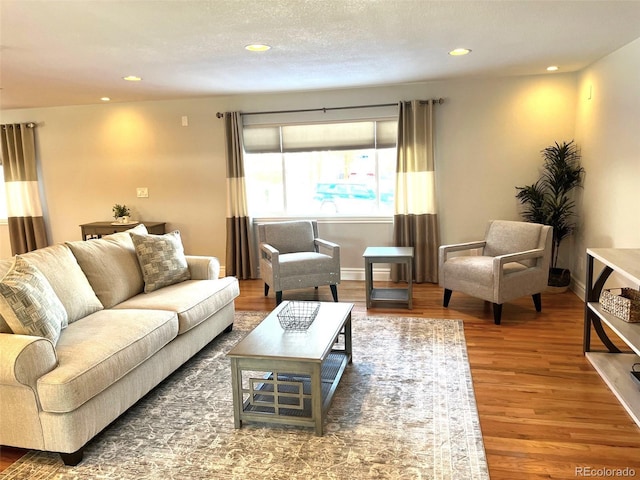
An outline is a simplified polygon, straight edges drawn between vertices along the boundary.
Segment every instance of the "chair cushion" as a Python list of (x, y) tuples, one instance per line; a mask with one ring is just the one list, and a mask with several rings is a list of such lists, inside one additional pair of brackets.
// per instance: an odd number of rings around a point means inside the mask
[(162, 288), (162, 290), (136, 296), (116, 306), (115, 309), (154, 309), (171, 311), (177, 313), (179, 325), (178, 334), (182, 334), (201, 323), (233, 300), (239, 293), (238, 280), (234, 277), (226, 277), (215, 280), (190, 280)]
[(14, 334), (32, 335), (47, 338), (56, 344), (59, 338), (61, 330), (67, 326), (68, 322), (67, 312), (43, 274), (36, 268), (19, 256), (16, 256), (12, 267), (0, 282), (0, 312)]
[[(485, 237), (486, 245), (482, 255), (491, 256), (497, 256), (540, 248), (544, 248), (544, 245), (540, 245), (540, 237), (542, 230), (541, 225), (532, 223), (513, 221), (494, 220), (490, 223)], [(521, 262), (529, 267), (535, 265), (536, 259)]]
[(184, 252), (179, 232), (178, 230), (162, 235), (139, 235), (135, 233), (130, 233), (132, 238), (145, 283), (144, 292), (149, 293), (166, 286), (181, 282), (191, 278)]
[[(493, 257), (481, 256), (461, 256), (450, 258), (444, 265), (445, 275), (449, 278), (462, 278), (466, 281), (482, 285), (491, 286), (494, 284), (493, 271)], [(504, 275), (526, 270), (528, 268), (517, 262), (509, 262), (504, 265)]]
[(332, 271), (336, 260), (327, 255), (314, 252), (298, 252), (280, 255), (280, 277), (286, 277), (302, 275), (309, 273), (324, 272), (328, 274)]
[(264, 224), (265, 242), (278, 250), (282, 254), (296, 252), (315, 251), (313, 225), (311, 221), (292, 221), (288, 222), (281, 222)]
[(36, 384), (43, 411), (60, 413), (73, 411), (134, 369), (177, 336), (178, 324), (176, 314), (168, 311), (102, 310), (77, 321), (64, 330), (56, 347), (59, 363), (58, 367), (40, 378)]

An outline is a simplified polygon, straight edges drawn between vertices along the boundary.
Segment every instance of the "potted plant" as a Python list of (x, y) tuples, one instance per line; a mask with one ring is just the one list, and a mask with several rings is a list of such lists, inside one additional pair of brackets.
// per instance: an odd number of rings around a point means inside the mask
[(576, 188), (581, 186), (585, 170), (580, 165), (581, 156), (578, 148), (573, 141), (558, 144), (557, 142), (541, 151), (544, 161), (542, 175), (534, 184), (522, 187), (515, 187), (518, 191), (516, 197), (523, 206), (522, 217), (528, 221), (553, 226), (552, 258), (548, 284), (552, 287), (559, 287), (565, 291), (570, 282), (570, 270), (565, 268), (558, 268), (557, 264), (560, 244), (562, 240), (571, 234), (575, 227), (575, 202), (569, 194)]
[(113, 213), (115, 221), (120, 221), (123, 223), (127, 223), (129, 219), (130, 213), (130, 209), (125, 205), (115, 204), (112, 208)]

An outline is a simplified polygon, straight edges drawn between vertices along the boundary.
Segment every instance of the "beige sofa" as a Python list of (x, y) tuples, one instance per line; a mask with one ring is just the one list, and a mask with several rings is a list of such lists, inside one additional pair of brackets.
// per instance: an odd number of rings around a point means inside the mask
[[(219, 262), (213, 257), (185, 256), (176, 231), (168, 237), (175, 250), (169, 253), (178, 259), (178, 270), (164, 260), (152, 265), (143, 263), (141, 253), (155, 242), (167, 241), (165, 237), (147, 235), (143, 225), (133, 231), (119, 233), (96, 240), (72, 242), (52, 246), (0, 262), (0, 438), (0, 445), (59, 452), (66, 464), (73, 465), (81, 461), (83, 448), (86, 443), (219, 334), (231, 330), (234, 319), (234, 300), (239, 294), (238, 281), (233, 277), (219, 278)], [(45, 323), (15, 324), (24, 313), (18, 309), (25, 303), (45, 317)], [(178, 273), (166, 286), (152, 276), (167, 270)]]

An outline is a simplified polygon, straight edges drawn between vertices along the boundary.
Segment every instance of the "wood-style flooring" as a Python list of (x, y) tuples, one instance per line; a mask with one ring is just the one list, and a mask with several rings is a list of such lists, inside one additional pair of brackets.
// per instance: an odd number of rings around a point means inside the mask
[[(468, 353), (490, 475), (493, 480), (537, 479), (616, 478), (640, 478), (640, 430), (583, 355), (582, 346), (584, 306), (581, 300), (571, 292), (542, 295), (542, 313), (535, 312), (531, 298), (527, 297), (504, 305), (501, 326), (494, 325), (490, 305), (478, 299), (454, 292), (448, 309), (442, 307), (442, 289), (432, 284), (414, 284), (413, 311), (402, 308), (375, 308), (367, 310), (365, 304), (364, 282), (344, 281), (339, 287), (340, 300), (355, 303), (354, 314), (411, 316), (433, 318), (456, 318), (464, 321)], [(275, 300), (272, 293), (265, 299), (261, 280), (240, 281), (241, 296), (236, 300), (236, 310), (268, 311), (274, 307)], [(329, 287), (284, 292), (284, 299), (295, 299), (332, 301)], [(0, 470), (4, 469), (23, 454), (23, 450), (2, 447), (0, 451)], [(597, 335), (592, 335), (592, 348), (601, 349)]]

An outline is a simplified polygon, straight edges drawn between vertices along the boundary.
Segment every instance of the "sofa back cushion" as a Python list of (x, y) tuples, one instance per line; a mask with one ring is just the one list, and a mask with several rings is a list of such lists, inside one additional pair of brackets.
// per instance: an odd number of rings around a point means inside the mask
[[(106, 236), (101, 239), (96, 239), (85, 241), (68, 242), (67, 244), (73, 253), (97, 296), (105, 308), (110, 308), (142, 292), (144, 285), (142, 274), (131, 237), (128, 231)], [(146, 233), (146, 229), (135, 227), (137, 232)]]
[[(65, 244), (58, 244), (19, 255), (26, 261), (38, 269), (46, 278), (67, 312), (68, 322), (71, 323), (103, 308), (103, 306), (97, 297), (70, 249)], [(0, 262), (0, 278), (4, 276), (11, 266), (14, 260)]]

